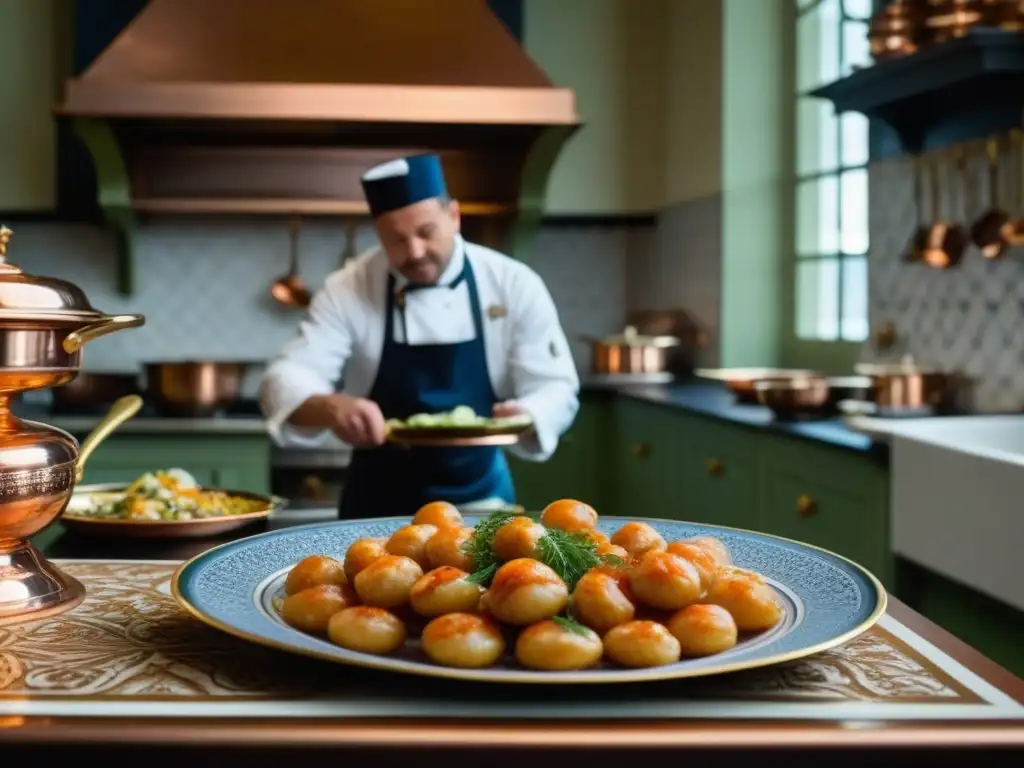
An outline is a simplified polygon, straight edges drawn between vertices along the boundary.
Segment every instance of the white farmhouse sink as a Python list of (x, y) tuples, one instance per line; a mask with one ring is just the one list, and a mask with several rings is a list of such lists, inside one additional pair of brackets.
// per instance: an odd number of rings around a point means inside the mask
[(1024, 577), (1020, 566), (1024, 536), (1024, 416), (981, 416), (907, 420), (883, 425), (876, 418), (864, 428), (888, 441), (891, 446), (892, 543), (896, 553), (961, 583), (1024, 610)]

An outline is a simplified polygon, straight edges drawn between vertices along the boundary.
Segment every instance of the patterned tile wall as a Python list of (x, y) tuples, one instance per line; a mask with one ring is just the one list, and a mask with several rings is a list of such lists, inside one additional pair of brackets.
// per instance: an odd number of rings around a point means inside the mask
[[(79, 285), (96, 308), (109, 313), (136, 312), (146, 315), (147, 325), (95, 341), (85, 350), (86, 368), (94, 370), (131, 370), (146, 360), (173, 359), (263, 360), (273, 355), (294, 333), (301, 315), (276, 305), (269, 295), (271, 280), (287, 271), (288, 237), (284, 224), (194, 221), (154, 223), (141, 231), (137, 260), (137, 293), (125, 299), (116, 292), (115, 259), (111, 237), (99, 228), (77, 225), (17, 224), (9, 258), (28, 272), (67, 279)], [(626, 270), (630, 247), (637, 247), (627, 227), (549, 227), (539, 234), (534, 265), (551, 290), (582, 373), (589, 369), (589, 346), (579, 337), (586, 333), (607, 334), (622, 328), (626, 301)], [(311, 288), (319, 286), (327, 274), (339, 266), (345, 249), (345, 230), (339, 225), (320, 222), (306, 225), (300, 235), (300, 272)], [(356, 239), (359, 251), (375, 243), (371, 228), (359, 229)], [(256, 390), (259, 368), (245, 385), (250, 394)]]
[(653, 231), (638, 232), (633, 236), (636, 244), (631, 253), (627, 303), (628, 309), (685, 309), (706, 329), (710, 342), (698, 359), (698, 364), (705, 366), (718, 366), (718, 336), (721, 300), (722, 232), (722, 199), (719, 194), (709, 197), (678, 204), (662, 212)]
[[(911, 161), (897, 159), (872, 166), (869, 176), (871, 250), (869, 264), (869, 316), (872, 330), (892, 321), (897, 331), (897, 349), (880, 353), (870, 341), (863, 346), (863, 360), (892, 362), (907, 354), (920, 364), (963, 373), (973, 380), (972, 408), (980, 412), (1016, 411), (1024, 408), (1024, 251), (1017, 249), (995, 262), (985, 261), (974, 247), (968, 250), (958, 267), (944, 271), (901, 261), (900, 255), (919, 220), (931, 221), (929, 183), (925, 182), (920, 220), (914, 198), (914, 168)], [(989, 206), (987, 162), (979, 149), (961, 175), (952, 157), (940, 157), (925, 169), (937, 167), (942, 184), (938, 209), (940, 216), (971, 222)], [(1020, 177), (1020, 164), (1007, 157), (1001, 164), (1000, 203), (1008, 205), (1017, 198), (1013, 182)]]

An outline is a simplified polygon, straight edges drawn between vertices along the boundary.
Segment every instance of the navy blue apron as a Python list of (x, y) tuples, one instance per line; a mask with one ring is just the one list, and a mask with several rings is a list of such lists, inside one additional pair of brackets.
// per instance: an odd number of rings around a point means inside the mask
[[(456, 505), (497, 497), (514, 505), (515, 491), (504, 452), (498, 447), (448, 448), (423, 447), (407, 448), (386, 444), (380, 447), (354, 450), (339, 504), (339, 519), (413, 515), (420, 506), (432, 501), (447, 501)], [(481, 307), (474, 274), (467, 258), (462, 272), (452, 283), (442, 286), (411, 286), (405, 290), (451, 290), (465, 280), (468, 290), (476, 336), (470, 341), (448, 344), (412, 345), (394, 342), (395, 277), (388, 279), (383, 350), (376, 378), (368, 397), (379, 405), (385, 419), (405, 419), (414, 414), (448, 411), (459, 405), (469, 405), (476, 413), (490, 415), (497, 400), (488, 374)], [(397, 298), (401, 321), (405, 329), (404, 293)]]

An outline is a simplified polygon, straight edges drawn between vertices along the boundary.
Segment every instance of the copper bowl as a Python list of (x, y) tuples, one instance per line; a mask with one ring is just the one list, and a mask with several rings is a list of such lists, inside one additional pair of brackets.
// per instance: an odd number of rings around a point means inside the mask
[(761, 367), (746, 368), (698, 369), (694, 372), (697, 377), (721, 381), (726, 388), (735, 395), (738, 401), (744, 403), (758, 403), (756, 384), (763, 381), (787, 382), (800, 379), (819, 378), (823, 375), (817, 371), (802, 369), (790, 369)]
[(814, 416), (823, 413), (830, 399), (830, 386), (827, 378), (816, 376), (811, 377), (774, 380), (762, 380), (755, 382), (754, 387), (758, 402), (769, 408), (777, 419), (791, 419), (803, 416)]

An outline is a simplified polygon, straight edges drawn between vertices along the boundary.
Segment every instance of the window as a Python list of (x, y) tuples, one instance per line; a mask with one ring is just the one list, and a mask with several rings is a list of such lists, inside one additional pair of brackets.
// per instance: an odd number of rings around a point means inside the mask
[(868, 294), (867, 255), (869, 242), (868, 211), (868, 120), (860, 114), (848, 113), (838, 116), (828, 101), (807, 95), (809, 91), (852, 73), (854, 68), (871, 64), (867, 25), (872, 11), (872, 0), (797, 0), (796, 126), (795, 329), (798, 339), (830, 341), (863, 341), (868, 335)]

